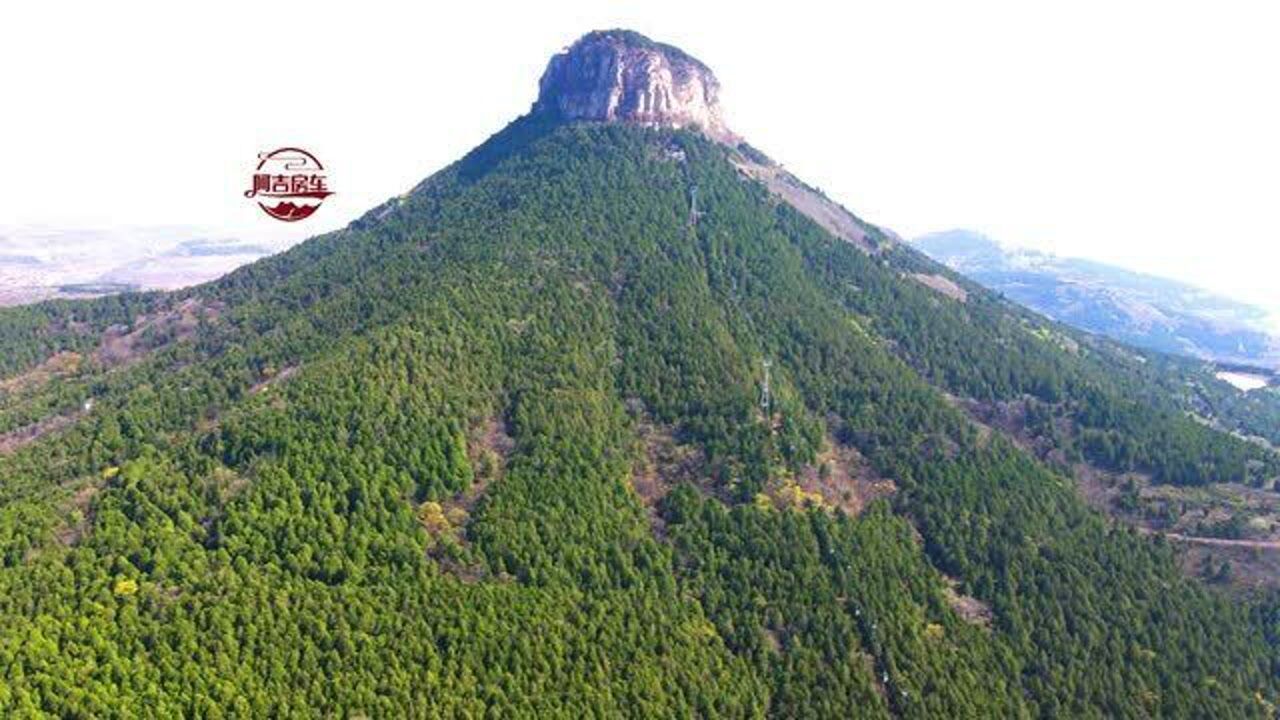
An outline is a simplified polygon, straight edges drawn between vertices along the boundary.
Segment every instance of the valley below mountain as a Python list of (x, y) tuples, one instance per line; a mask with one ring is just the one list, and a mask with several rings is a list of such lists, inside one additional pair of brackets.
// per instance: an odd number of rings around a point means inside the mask
[(80, 299), (145, 290), (173, 290), (212, 280), (238, 267), (284, 249), (280, 243), (254, 244), (227, 238), (211, 238), (193, 228), (179, 227), (124, 228), (116, 231), (29, 226), (0, 227), (0, 306), (22, 305), (52, 299)]

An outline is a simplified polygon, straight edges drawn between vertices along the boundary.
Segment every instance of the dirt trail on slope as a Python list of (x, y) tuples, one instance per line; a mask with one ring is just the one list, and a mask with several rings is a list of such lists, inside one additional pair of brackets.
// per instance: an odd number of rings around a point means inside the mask
[(1214, 546), (1262, 549), (1267, 550), (1280, 550), (1280, 541), (1274, 540), (1255, 540), (1216, 538), (1191, 536), (1178, 533), (1160, 531), (1142, 527), (1137, 527), (1138, 531), (1145, 535), (1161, 535), (1175, 541)]
[(81, 411), (66, 415), (56, 415), (0, 435), (0, 455), (9, 455), (49, 434), (67, 428), (85, 415), (85, 411)]

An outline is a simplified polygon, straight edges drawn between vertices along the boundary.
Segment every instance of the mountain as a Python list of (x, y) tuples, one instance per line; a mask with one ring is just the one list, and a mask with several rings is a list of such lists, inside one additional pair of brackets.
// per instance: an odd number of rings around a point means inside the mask
[(1178, 282), (1086, 260), (1059, 257), (1030, 250), (1005, 248), (984, 235), (964, 230), (951, 230), (916, 238), (914, 245), (935, 259), (994, 290), (1058, 321), (1144, 348), (1227, 363), (1280, 369), (1280, 339), (1267, 330), (1268, 314), (1263, 310)]
[(1076, 332), (1013, 305), (850, 214), (720, 127), (705, 133), (695, 118), (720, 117), (711, 71), (679, 51), (624, 31), (590, 33), (552, 61), (533, 109), (453, 164), (349, 225), (194, 288), (0, 310), (0, 712), (8, 716), (727, 717), (1274, 717), (1279, 616), (1274, 595), (1228, 591), (1235, 566), (1215, 559), (1204, 578), (1187, 574), (1173, 540), (1141, 533), (1090, 508), (1077, 490), (1077, 468), (1163, 489), (1211, 491), (1227, 482), (1269, 498), (1280, 458), (1238, 428), (1280, 432), (1280, 424), (1221, 401), (1231, 390), (1201, 368)]

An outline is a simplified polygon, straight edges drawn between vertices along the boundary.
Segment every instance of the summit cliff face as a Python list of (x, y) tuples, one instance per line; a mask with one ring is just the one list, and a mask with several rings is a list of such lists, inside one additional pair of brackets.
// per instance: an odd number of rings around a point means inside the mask
[(724, 142), (737, 139), (724, 123), (718, 100), (719, 83), (708, 67), (677, 48), (652, 41), (635, 32), (614, 30), (592, 32), (582, 37), (565, 51), (552, 57), (541, 79), (538, 99), (534, 106), (534, 112), (550, 113), (563, 119), (609, 122), (618, 121), (653, 127), (683, 128), (696, 126), (709, 136)]

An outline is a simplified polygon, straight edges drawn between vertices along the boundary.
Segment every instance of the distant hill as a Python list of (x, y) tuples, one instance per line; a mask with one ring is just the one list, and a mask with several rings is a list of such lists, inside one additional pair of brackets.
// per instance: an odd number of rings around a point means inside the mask
[(133, 290), (176, 289), (211, 280), (241, 266), (286, 248), (283, 244), (249, 243), (231, 238), (211, 237), (199, 229), (188, 227), (151, 227), (112, 229), (80, 229), (26, 226), (0, 228), (0, 306), (19, 305), (50, 299), (73, 299), (113, 294)]
[(1144, 348), (1228, 363), (1280, 368), (1280, 340), (1265, 331), (1266, 311), (1180, 282), (1136, 272), (1098, 262), (1006, 247), (979, 233), (958, 229), (926, 235), (915, 240), (913, 244), (935, 259), (1018, 302), (1059, 321)]
[(916, 238), (914, 245), (935, 259), (1018, 302), (1061, 322), (1152, 350), (1227, 363), (1280, 368), (1280, 340), (1265, 331), (1267, 311), (1186, 284), (1093, 261), (1058, 256), (1004, 246), (979, 233), (957, 229)]

